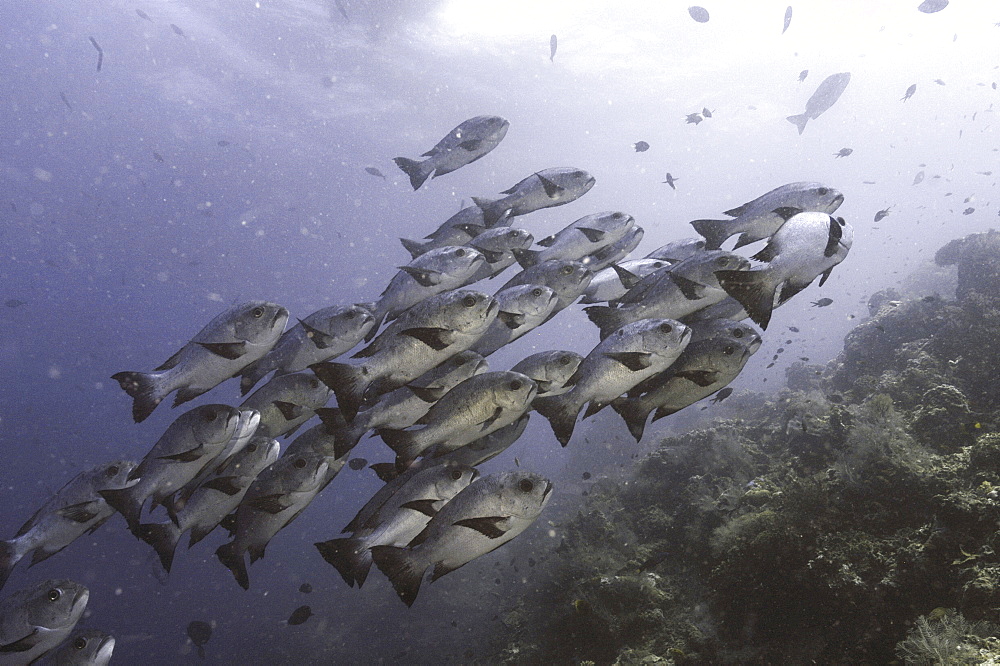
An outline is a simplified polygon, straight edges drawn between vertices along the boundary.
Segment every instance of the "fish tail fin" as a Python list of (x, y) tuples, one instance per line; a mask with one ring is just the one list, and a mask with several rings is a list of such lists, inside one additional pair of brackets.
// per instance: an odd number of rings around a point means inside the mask
[(796, 126), (800, 135), (802, 134), (807, 123), (810, 117), (806, 114), (795, 115), (789, 116), (785, 119), (787, 120)]
[(762, 329), (766, 330), (772, 313), (776, 286), (771, 286), (767, 277), (767, 269), (740, 271), (734, 270), (716, 271), (715, 274), (724, 290), (742, 305), (752, 320), (759, 325)]
[(125, 371), (114, 374), (111, 378), (118, 382), (121, 387), (133, 400), (132, 416), (135, 422), (139, 423), (146, 419), (166, 396), (157, 380), (160, 374)]
[(434, 170), (427, 163), (431, 160), (420, 161), (402, 157), (397, 157), (392, 161), (407, 175), (414, 190), (418, 190)]
[(518, 263), (522, 268), (529, 268), (538, 264), (541, 253), (540, 251), (527, 249), (513, 248), (510, 251), (513, 255)]
[(629, 431), (635, 439), (637, 443), (642, 439), (647, 419), (651, 410), (646, 408), (642, 401), (634, 398), (619, 398), (610, 403), (612, 408), (622, 417), (626, 424)]
[(249, 590), (249, 580), (248, 573), (243, 553), (236, 549), (235, 540), (222, 545), (216, 550), (216, 554), (221, 563), (231, 571), (239, 585), (245, 590)]
[(389, 579), (398, 596), (408, 606), (412, 606), (417, 596), (426, 569), (421, 567), (408, 549), (394, 546), (379, 545), (371, 547), (371, 555), (375, 564)]
[(121, 514), (125, 519), (131, 531), (135, 532), (139, 524), (142, 505), (134, 496), (133, 489), (135, 486), (118, 489), (107, 489), (98, 491), (107, 503), (110, 506)]
[(501, 200), (497, 200), (486, 198), (472, 197), (473, 202), (483, 211), (484, 224), (488, 229), (499, 225), (509, 217), (509, 208), (504, 208)]
[(626, 312), (621, 309), (608, 306), (595, 305), (584, 308), (587, 316), (600, 330), (600, 338), (603, 340), (616, 330), (628, 322)]
[(705, 219), (691, 220), (691, 224), (698, 234), (705, 238), (706, 242), (706, 250), (715, 249), (719, 249), (722, 244), (731, 234), (728, 220)]
[(357, 444), (367, 430), (363, 425), (348, 423), (339, 408), (320, 408), (315, 411), (325, 427), (327, 433), (334, 437), (334, 455), (337, 460), (350, 452)]
[(9, 540), (5, 541), (0, 541), (0, 589), (2, 589), (17, 563), (24, 555), (17, 546), (16, 540)]
[(180, 539), (181, 533), (180, 529), (172, 523), (153, 523), (149, 524), (140, 524), (136, 531), (136, 536), (152, 546), (157, 553), (164, 570), (168, 573), (170, 572), (176, 548)]
[(214, 526), (210, 528), (195, 526), (190, 530), (190, 534), (188, 548), (192, 547), (203, 539), (214, 530)]
[(352, 587), (356, 584), (359, 588), (363, 586), (371, 567), (373, 560), (369, 550), (362, 540), (355, 538), (340, 538), (314, 544), (324, 559), (336, 569), (344, 580)]
[(563, 447), (567, 446), (572, 436), (580, 406), (572, 402), (566, 398), (567, 393), (563, 395), (537, 398), (532, 403), (533, 408), (548, 419), (556, 437)]
[(404, 238), (399, 238), (400, 242), (406, 250), (406, 251), (410, 253), (412, 258), (415, 259), (425, 253), (426, 253), (426, 243), (420, 241)]
[(337, 399), (338, 406), (345, 419), (352, 422), (362, 402), (365, 392), (370, 382), (365, 377), (361, 367), (346, 364), (326, 361), (314, 364), (309, 366), (320, 380), (334, 391)]
[(378, 477), (382, 482), (387, 483), (393, 480), (399, 476), (399, 471), (396, 467), (395, 463), (384, 462), (370, 464), (369, 467)]
[(397, 455), (397, 467), (401, 468), (405, 468), (420, 454), (423, 449), (414, 438), (414, 433), (406, 430), (388, 429), (376, 429), (376, 432), (383, 440)]

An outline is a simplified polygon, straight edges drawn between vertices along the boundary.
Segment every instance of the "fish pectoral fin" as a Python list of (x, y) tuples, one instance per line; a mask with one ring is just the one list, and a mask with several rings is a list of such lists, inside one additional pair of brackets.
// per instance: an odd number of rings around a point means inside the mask
[(62, 508), (57, 511), (58, 514), (74, 522), (83, 524), (89, 522), (99, 515), (99, 506), (97, 502), (93, 501), (89, 501), (67, 506)]
[(31, 633), (13, 642), (2, 645), (0, 645), (0, 653), (14, 653), (25, 652), (31, 649), (41, 641), (43, 637), (39, 635), (39, 630), (36, 626)]
[(499, 262), (504, 258), (504, 252), (481, 248), (480, 247), (472, 246), (482, 254), (487, 263), (492, 264)]
[(405, 508), (413, 510), (432, 518), (437, 514), (437, 510), (434, 505), (438, 500), (428, 499), (419, 499), (407, 502), (401, 505), (401, 508)]
[(272, 402), (286, 420), (291, 421), (300, 417), (305, 413), (306, 408), (297, 404), (285, 401), (277, 401)]
[(614, 270), (622, 284), (627, 289), (631, 289), (642, 279), (637, 275), (629, 271), (614, 263), (612, 263), (610, 267)]
[(179, 363), (183, 348), (164, 361), (166, 362), (161, 365), (153, 370), (156, 371), (162, 371), (171, 369), (175, 367)]
[(454, 525), (466, 527), (476, 531), (491, 539), (502, 537), (508, 531), (501, 526), (507, 522), (507, 518), (500, 516), (488, 516), (463, 519), (455, 522)]
[(450, 345), (453, 339), (453, 332), (445, 328), (419, 327), (402, 330), (400, 334), (412, 337), (422, 342), (436, 351), (441, 351)]
[(482, 140), (478, 139), (470, 139), (459, 144), (459, 147), (465, 150), (470, 152), (478, 150), (482, 144)]
[(689, 371), (681, 371), (674, 373), (674, 376), (681, 377), (689, 380), (701, 387), (706, 387), (714, 383), (718, 379), (719, 372), (715, 370), (693, 370)]
[(495, 421), (500, 418), (504, 411), (502, 407), (498, 406), (494, 409), (491, 415), (480, 424), (481, 430), (485, 430), (492, 426)]
[(601, 242), (606, 236), (606, 232), (598, 229), (583, 227), (577, 227), (578, 230), (583, 233), (588, 240), (593, 243)]
[(247, 342), (220, 343), (196, 342), (196, 343), (212, 353), (228, 360), (236, 360), (243, 356), (247, 351)]
[(507, 328), (512, 330), (516, 329), (524, 324), (526, 318), (523, 313), (515, 313), (503, 311), (499, 311), (497, 316), (507, 327)]
[(772, 212), (780, 217), (785, 221), (787, 221), (796, 215), (803, 212), (803, 209), (790, 206), (775, 208)]
[(551, 247), (555, 243), (556, 239), (556, 235), (551, 235), (536, 241), (536, 244), (543, 247)]
[(441, 283), (442, 278), (442, 274), (438, 271), (417, 268), (410, 266), (399, 266), (399, 270), (405, 272), (419, 284), (424, 287), (428, 287), (435, 286)]
[(672, 272), (666, 273), (672, 282), (676, 285), (687, 300), (697, 300), (703, 298), (706, 287), (705, 285), (681, 276)]
[(408, 385), (407, 387), (416, 397), (425, 402), (429, 403), (433, 403), (439, 400), (447, 391), (441, 387), (423, 387)]
[(335, 341), (333, 337), (327, 334), (322, 331), (311, 326), (301, 319), (298, 320), (306, 332), (307, 338), (319, 349), (325, 349), (332, 345)]
[(566, 189), (562, 187), (540, 174), (536, 174), (543, 186), (546, 195), (551, 199), (556, 199), (561, 197)]
[(203, 448), (200, 444), (199, 446), (183, 452), (166, 456), (159, 456), (158, 459), (184, 463), (194, 462), (203, 457)]
[(652, 353), (648, 352), (608, 352), (603, 355), (620, 363), (632, 371), (639, 371), (650, 367), (652, 363)]
[(240, 492), (241, 488), (235, 484), (236, 476), (224, 476), (211, 479), (203, 483), (202, 487), (216, 490), (230, 496), (234, 496)]
[(248, 505), (253, 509), (267, 513), (273, 514), (277, 514), (292, 506), (285, 501), (285, 494), (279, 494), (266, 495), (252, 498), (248, 501)]
[(818, 286), (822, 287), (832, 273), (834, 267), (831, 267), (825, 271), (821, 274), (821, 278)]
[(474, 238), (487, 230), (486, 226), (469, 223), (456, 224), (454, 227), (466, 233), (470, 238)]

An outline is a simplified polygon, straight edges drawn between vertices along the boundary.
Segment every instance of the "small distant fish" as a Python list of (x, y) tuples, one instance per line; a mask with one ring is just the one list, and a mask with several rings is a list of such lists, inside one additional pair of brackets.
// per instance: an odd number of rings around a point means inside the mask
[(944, 81), (943, 80), (939, 78), (940, 79), (935, 79), (934, 82), (942, 86), (946, 85)]
[(798, 77), (798, 82), (802, 82), (807, 78), (809, 71), (810, 70), (806, 69), (801, 71)]
[(136, 9), (135, 11), (138, 16), (142, 19), (149, 21), (152, 21), (148, 14), (147, 15), (144, 11), (140, 9)]
[(788, 329), (790, 331), (796, 333), (800, 332), (800, 328), (799, 330), (798, 328), (793, 326), (789, 326)]
[(301, 593), (308, 594), (312, 592), (312, 588), (311, 584), (307, 583), (300, 584), (299, 590)]
[(12, 299), (7, 299), (4, 303), (5, 306), (12, 309), (21, 307), (27, 304), (27, 301), (19, 300), (21, 299), (11, 298)]
[(191, 621), (187, 628), (187, 635), (198, 650), (199, 657), (205, 659), (204, 645), (210, 640), (212, 633), (212, 629), (211, 625), (203, 621)]
[(335, 4), (338, 10), (344, 18), (346, 20), (350, 21), (350, 20), (342, 0), (335, 0)]
[(918, 11), (928, 14), (935, 13), (944, 9), (949, 4), (949, 0), (925, 0), (917, 7)]
[(327, 75), (322, 77), (321, 81), (324, 87), (329, 88), (334, 88), (335, 82), (331, 76)]
[(906, 91), (903, 98), (901, 98), (901, 101), (906, 101), (913, 96), (916, 90), (917, 86), (915, 83), (909, 86)]
[(73, 108), (67, 98), (65, 94), (66, 93), (60, 92), (60, 97), (64, 103), (67, 108), (72, 112)]
[(799, 134), (803, 133), (808, 120), (817, 118), (837, 102), (850, 82), (851, 76), (848, 71), (831, 75), (824, 79), (807, 101), (805, 111), (800, 114), (790, 116), (785, 119), (797, 126)]
[(988, 176), (992, 175), (992, 171), (980, 171), (975, 173), (982, 175)]
[(152, 154), (155, 160), (159, 162), (164, 162), (164, 158), (157, 152), (153, 150)]
[(968, 215), (972, 214), (975, 210), (975, 208), (973, 207), (968, 207), (963, 211), (963, 215)]
[(103, 50), (95, 39), (92, 35), (89, 40), (97, 51), (98, 52), (98, 56), (96, 68), (99, 73), (102, 69), (103, 57)]
[(721, 402), (727, 398), (732, 394), (734, 389), (730, 387), (726, 387), (716, 393), (716, 395), (712, 398), (711, 403), (717, 403)]
[(554, 61), (554, 57), (556, 53), (557, 47), (557, 36), (553, 33), (550, 38), (550, 61)]
[(293, 611), (288, 620), (288, 625), (293, 626), (300, 625), (306, 622), (313, 614), (309, 605), (303, 605)]
[(698, 124), (703, 121), (703, 117), (699, 113), (691, 113), (686, 116), (686, 124)]
[(170, 24), (170, 26), (174, 33), (181, 37), (186, 39), (186, 36), (184, 32), (181, 28), (174, 24)]
[(853, 153), (853, 148), (843, 148), (833, 155), (837, 158), (847, 157)]
[(891, 206), (877, 212), (874, 217), (874, 222), (878, 222), (887, 217), (890, 213)]
[(589, 480), (592, 476), (590, 472), (589, 472), (584, 471), (582, 475), (582, 479), (585, 480)]
[(351, 469), (357, 471), (363, 469), (368, 465), (368, 461), (363, 458), (357, 457), (349, 460), (348, 465)]
[(707, 107), (703, 107), (702, 114), (705, 118), (711, 118), (713, 117), (712, 113)]
[(672, 176), (671, 173), (667, 172), (664, 183), (669, 185), (672, 189), (677, 190), (674, 183), (679, 179)]
[(365, 167), (365, 172), (373, 176), (381, 178), (384, 180), (387, 180), (386, 176), (378, 169), (374, 167)]
[(230, 142), (227, 140), (221, 140), (217, 141), (217, 146), (222, 147), (226, 147), (230, 145)]
[(633, 144), (634, 152), (644, 152), (648, 150), (650, 146), (647, 142), (643, 141), (639, 141)]
[(916, 185), (923, 181), (926, 173), (922, 170), (915, 175), (912, 185)]
[(788, 28), (789, 28), (792, 17), (793, 10), (791, 6), (787, 6), (784, 16), (784, 21), (782, 33), (783, 35)]
[(815, 307), (825, 307), (830, 305), (834, 302), (831, 298), (825, 297), (811, 303)]
[(687, 9), (693, 20), (699, 23), (707, 23), (710, 19), (709, 12), (705, 8), (698, 6), (692, 6)]

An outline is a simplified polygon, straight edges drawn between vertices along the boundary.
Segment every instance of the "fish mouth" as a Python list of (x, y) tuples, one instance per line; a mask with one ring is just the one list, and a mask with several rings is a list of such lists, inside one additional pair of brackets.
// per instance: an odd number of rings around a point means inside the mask
[(545, 489), (542, 494), (542, 502), (544, 503), (549, 495), (553, 489), (553, 485), (551, 481), (546, 479), (546, 485)]
[(101, 641), (95, 655), (94, 663), (104, 663), (111, 658), (115, 645), (115, 638), (112, 636), (105, 636)]
[(829, 212), (833, 212), (837, 210), (843, 203), (845, 199), (844, 195), (842, 193), (838, 193), (831, 202), (831, 208)]
[(290, 316), (289, 312), (285, 307), (279, 306), (276, 311), (273, 320), (272, 318), (271, 326), (274, 327), (278, 325), (281, 320), (287, 321)]
[(494, 298), (491, 297), (491, 302), (488, 307), (486, 311), (486, 316), (489, 317), (499, 312), (500, 306), (499, 302)]
[(89, 599), (89, 591), (86, 587), (80, 586), (74, 596), (71, 606), (71, 614), (75, 614), (78, 608), (82, 614), (83, 609), (86, 605)]
[(256, 430), (260, 423), (261, 413), (257, 410), (252, 409), (239, 411), (237, 415), (238, 420), (233, 437), (234, 439), (249, 436)]
[(477, 362), (476, 367), (473, 372), (473, 376), (479, 375), (489, 371), (489, 365), (488, 361), (484, 358)]

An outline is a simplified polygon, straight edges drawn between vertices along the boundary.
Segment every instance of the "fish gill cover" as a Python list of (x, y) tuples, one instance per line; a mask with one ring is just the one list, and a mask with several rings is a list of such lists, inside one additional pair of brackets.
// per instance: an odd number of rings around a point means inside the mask
[(937, 3), (859, 11), (830, 2), (768, 9), (736, 3), (613, 11), (601, 2), (552, 5), (309, 0), (238, 7), (39, 4), (7, 12), (10, 94), (3, 102), (2, 310), (0, 423), (5, 459), (3, 654), (10, 664), (59, 647), (39, 642), (22, 593), (53, 579), (87, 587), (55, 638), (100, 630), (102, 659), (172, 663), (201, 654), (215, 663), (526, 662), (963, 661), (993, 650), (995, 469), (996, 239), (990, 232), (995, 74), (984, 63), (996, 29), (984, 8)]

